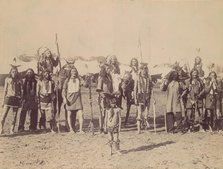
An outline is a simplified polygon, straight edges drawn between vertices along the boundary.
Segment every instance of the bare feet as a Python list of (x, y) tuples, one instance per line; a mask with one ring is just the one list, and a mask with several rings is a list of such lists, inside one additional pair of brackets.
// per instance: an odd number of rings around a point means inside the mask
[(14, 130), (10, 130), (10, 134), (14, 134)]
[(209, 125), (209, 132), (211, 132), (212, 134), (213, 130), (212, 127)]
[(79, 134), (85, 134), (85, 133), (82, 129), (81, 131), (80, 129)]
[(44, 128), (42, 133), (45, 133), (43, 134), (47, 133), (47, 130), (45, 129)]
[(204, 129), (200, 129), (199, 132), (201, 133), (205, 133), (205, 130)]
[(147, 131), (150, 127), (150, 125), (148, 121), (146, 121), (146, 126), (145, 128)]
[(118, 155), (122, 155), (122, 154), (121, 150), (118, 150), (117, 153)]
[(52, 134), (57, 133), (53, 130), (51, 130), (51, 132)]
[(0, 135), (2, 135), (4, 132), (2, 128), (0, 131)]
[(219, 130), (218, 133), (222, 134), (223, 132), (223, 130)]
[(71, 130), (67, 133), (71, 134), (75, 134), (76, 132), (73, 130)]
[(58, 133), (61, 133), (60, 126), (61, 125), (56, 126), (58, 127)]

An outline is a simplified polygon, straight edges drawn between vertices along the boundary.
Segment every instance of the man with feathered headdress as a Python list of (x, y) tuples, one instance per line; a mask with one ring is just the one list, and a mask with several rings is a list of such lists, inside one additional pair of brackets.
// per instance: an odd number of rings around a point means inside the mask
[(107, 62), (109, 66), (110, 73), (115, 74), (120, 74), (120, 70), (119, 63), (116, 56), (114, 55), (110, 56), (107, 57)]
[(37, 52), (39, 56), (38, 67), (38, 72), (41, 73), (48, 71), (48, 72), (53, 73), (53, 68), (57, 66), (59, 62), (59, 57), (53, 55), (49, 49), (50, 48), (44, 47), (40, 47), (42, 48), (39, 48)]

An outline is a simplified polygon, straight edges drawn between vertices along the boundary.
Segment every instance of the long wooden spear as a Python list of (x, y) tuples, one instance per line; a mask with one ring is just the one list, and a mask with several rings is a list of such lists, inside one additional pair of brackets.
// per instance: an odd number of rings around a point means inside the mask
[(90, 129), (92, 133), (92, 135), (94, 135), (94, 131), (93, 116), (93, 110), (92, 95), (91, 84), (92, 86), (91, 82), (92, 84), (92, 77), (90, 74), (90, 76), (89, 79), (90, 77), (89, 82), (89, 97), (90, 105), (91, 115), (91, 119), (89, 125)]
[(58, 54), (57, 58), (58, 56), (59, 71), (57, 69), (56, 77), (57, 81), (56, 96), (57, 101), (56, 99), (57, 112), (56, 113), (58, 117), (58, 122), (57, 120), (58, 126), (57, 125), (58, 129), (58, 132), (60, 132), (60, 114), (59, 99), (59, 73), (61, 69), (60, 53), (58, 41), (57, 34), (56, 32), (55, 37), (55, 41), (57, 49), (57, 56)]
[(88, 73), (87, 76), (86, 80), (87, 86), (89, 89), (89, 99), (90, 107), (91, 115), (91, 119), (89, 125), (90, 130), (92, 133), (93, 136), (94, 134), (94, 130), (93, 115), (93, 109), (92, 94), (92, 80), (93, 74), (89, 72), (88, 66), (89, 65), (85, 64), (85, 68), (86, 68)]
[(58, 43), (57, 32), (55, 36), (56, 37), (56, 41), (57, 51), (59, 62), (59, 70), (61, 70), (61, 66), (60, 55), (59, 44)]
[[(154, 94), (154, 90), (152, 88), (151, 93), (153, 100), (153, 123), (154, 131), (156, 134), (156, 103)], [(148, 46), (149, 50), (148, 59), (149, 70), (151, 70), (151, 59), (152, 61), (151, 56), (151, 37), (150, 39), (151, 35), (151, 28), (149, 27), (148, 29), (149, 33), (148, 31), (149, 35), (149, 40), (148, 38), (149, 42), (149, 48)], [(150, 80), (152, 80), (151, 77), (150, 72), (149, 75)], [(153, 82), (152, 84), (154, 85)], [(141, 43), (140, 44), (141, 46)]]
[(140, 35), (138, 41), (138, 45), (140, 52), (140, 57), (142, 63), (143, 61), (143, 56), (142, 51), (141, 42)]

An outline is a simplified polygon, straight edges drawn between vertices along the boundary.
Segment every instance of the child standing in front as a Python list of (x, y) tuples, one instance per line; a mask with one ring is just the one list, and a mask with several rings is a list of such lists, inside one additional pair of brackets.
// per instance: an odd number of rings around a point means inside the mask
[(111, 151), (110, 153), (112, 156), (113, 152), (113, 143), (115, 147), (115, 149), (120, 155), (120, 143), (119, 134), (121, 130), (121, 108), (117, 106), (117, 98), (116, 96), (111, 94), (111, 95), (106, 96), (107, 100), (107, 110), (106, 108), (107, 113), (106, 113), (107, 115), (105, 120), (107, 121), (107, 127), (109, 135), (109, 145), (111, 149), (110, 149)]

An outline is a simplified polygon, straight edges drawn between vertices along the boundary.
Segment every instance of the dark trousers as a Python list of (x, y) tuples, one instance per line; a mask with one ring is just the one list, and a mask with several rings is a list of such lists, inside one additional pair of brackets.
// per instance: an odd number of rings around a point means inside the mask
[[(169, 112), (167, 113), (166, 114), (166, 118), (167, 132), (172, 132), (175, 128), (179, 128), (182, 122), (182, 114), (181, 112), (177, 112), (174, 114), (173, 112)], [(174, 126), (174, 125), (175, 121), (177, 126)]]
[(31, 130), (35, 130), (37, 129), (38, 117), (38, 109), (37, 105), (32, 105), (32, 108), (28, 109), (26, 108), (22, 108), (22, 110), (20, 116), (19, 122), (19, 126), (18, 130), (24, 130), (24, 127), (27, 113), (29, 112), (30, 119), (30, 123), (29, 128)]
[(167, 132), (173, 131), (174, 127), (174, 116), (172, 112), (170, 112), (166, 114), (166, 122)]

